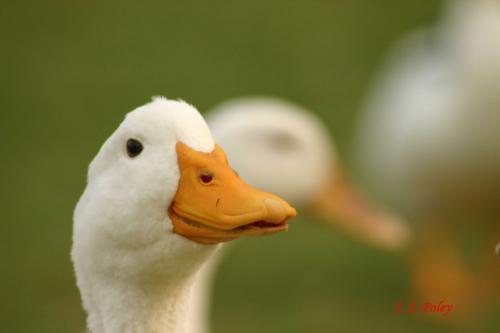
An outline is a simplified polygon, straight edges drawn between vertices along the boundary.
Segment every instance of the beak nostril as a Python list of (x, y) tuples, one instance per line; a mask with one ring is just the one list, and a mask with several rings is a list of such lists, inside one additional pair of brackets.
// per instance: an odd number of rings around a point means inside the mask
[(210, 184), (213, 180), (214, 177), (212, 173), (208, 171), (204, 171), (200, 173), (199, 177), (203, 184)]

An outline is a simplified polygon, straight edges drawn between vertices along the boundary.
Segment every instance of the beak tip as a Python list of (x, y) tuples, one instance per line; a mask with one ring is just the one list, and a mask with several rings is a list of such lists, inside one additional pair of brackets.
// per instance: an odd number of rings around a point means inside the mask
[(277, 200), (273, 198), (268, 198), (264, 200), (264, 205), (267, 211), (266, 221), (271, 222), (280, 223), (284, 221), (295, 217), (297, 213), (295, 209), (289, 205), (286, 201), (282, 200)]

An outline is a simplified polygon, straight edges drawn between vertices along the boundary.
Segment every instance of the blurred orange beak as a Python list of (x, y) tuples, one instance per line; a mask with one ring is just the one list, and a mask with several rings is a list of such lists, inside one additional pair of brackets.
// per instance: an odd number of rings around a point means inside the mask
[(236, 172), (230, 168), (225, 154), (218, 144), (211, 153), (200, 153), (179, 142), (176, 147), (180, 172), (180, 178), (176, 195), (168, 212), (173, 224), (173, 231), (178, 234), (198, 243), (213, 244), (232, 240), (244, 236), (259, 236), (288, 230), (288, 220), (296, 216), (296, 210), (285, 201), (277, 196), (253, 188), (240, 179)]
[(370, 200), (357, 188), (353, 185), (341, 170), (335, 170), (335, 178), (333, 178), (326, 184), (320, 195), (311, 202), (308, 208), (314, 213), (324, 220), (340, 226), (356, 238), (365, 243), (390, 250), (398, 250), (408, 246), (410, 233), (407, 224), (398, 216), (384, 209), (380, 206)]

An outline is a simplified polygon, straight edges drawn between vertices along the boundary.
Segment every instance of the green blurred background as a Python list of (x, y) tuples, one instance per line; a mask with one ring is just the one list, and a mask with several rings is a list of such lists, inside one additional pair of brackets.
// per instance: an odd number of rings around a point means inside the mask
[[(348, 161), (356, 117), (370, 80), (395, 41), (415, 27), (434, 22), (442, 5), (436, 0), (404, 1), (397, 0), (305, 1), (128, 1), (28, 1), (2, 3), (0, 14), (0, 97), (0, 138), (5, 151), (0, 158), (1, 239), (0, 322), (2, 332), (82, 332), (84, 318), (69, 256), (71, 243), (72, 211), (85, 185), (86, 167), (102, 143), (119, 124), (125, 113), (146, 102), (154, 95), (185, 99), (204, 111), (227, 98), (250, 94), (261, 94), (285, 97), (309, 107), (320, 115), (334, 134), (342, 156)], [(321, 224), (307, 223), (303, 218), (293, 222), (289, 233), (267, 238), (236, 241), (223, 263), (216, 284), (213, 316), (215, 332), (492, 332), (500, 325), (493, 315), (471, 328), (449, 327), (444, 319), (432, 321), (422, 315), (392, 315), (396, 302), (413, 300), (407, 281), (407, 268), (403, 256), (377, 251), (359, 244)]]

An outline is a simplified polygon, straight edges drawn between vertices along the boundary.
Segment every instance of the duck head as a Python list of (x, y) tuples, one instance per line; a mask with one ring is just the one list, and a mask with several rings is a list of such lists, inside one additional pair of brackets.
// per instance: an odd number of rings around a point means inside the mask
[(72, 254), (77, 272), (87, 270), (108, 270), (139, 275), (145, 271), (161, 271), (160, 266), (171, 266), (181, 258), (193, 258), (192, 251), (204, 252), (209, 244), (215, 244), (246, 236), (260, 236), (286, 230), (288, 220), (296, 215), (295, 210), (286, 202), (275, 195), (258, 190), (247, 185), (230, 166), (223, 150), (215, 144), (204, 120), (195, 108), (183, 102), (158, 98), (128, 114), (123, 122), (104, 144), (89, 167), (87, 187), (78, 204), (74, 216), (74, 242)]

